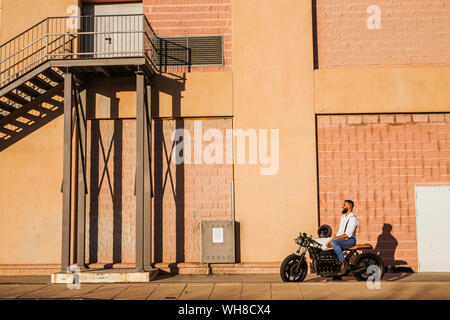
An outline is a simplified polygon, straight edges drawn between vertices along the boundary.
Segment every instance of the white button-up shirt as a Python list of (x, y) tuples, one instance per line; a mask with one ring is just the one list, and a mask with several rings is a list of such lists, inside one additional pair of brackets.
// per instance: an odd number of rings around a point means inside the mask
[(346, 215), (343, 214), (341, 218), (338, 232), (337, 232), (336, 236), (338, 236), (346, 234), (349, 238), (354, 237), (356, 238), (356, 229), (358, 225), (358, 221), (357, 217), (352, 213), (354, 212), (351, 212)]

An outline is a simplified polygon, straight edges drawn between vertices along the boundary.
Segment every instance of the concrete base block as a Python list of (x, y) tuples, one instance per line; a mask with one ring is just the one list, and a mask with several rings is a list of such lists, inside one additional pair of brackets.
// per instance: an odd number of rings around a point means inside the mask
[(51, 275), (51, 283), (63, 283), (67, 284), (82, 283), (142, 283), (149, 282), (155, 279), (158, 273), (158, 269), (151, 269), (141, 272), (134, 271), (104, 270), (88, 271), (84, 271), (77, 273), (67, 274), (59, 273), (55, 273)]
[(51, 283), (68, 284), (73, 284), (74, 282), (74, 274), (55, 273), (54, 272), (51, 276)]

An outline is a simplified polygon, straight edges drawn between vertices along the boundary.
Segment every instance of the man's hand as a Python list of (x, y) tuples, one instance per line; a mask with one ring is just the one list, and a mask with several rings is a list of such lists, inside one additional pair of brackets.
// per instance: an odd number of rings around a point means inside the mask
[(338, 239), (346, 239), (349, 237), (345, 234), (342, 235), (333, 237), (331, 241), (330, 242), (335, 240)]
[(336, 236), (331, 239), (327, 244), (328, 249), (329, 248), (332, 248), (332, 241), (336, 240), (337, 239), (347, 239), (348, 237), (345, 233), (344, 235)]

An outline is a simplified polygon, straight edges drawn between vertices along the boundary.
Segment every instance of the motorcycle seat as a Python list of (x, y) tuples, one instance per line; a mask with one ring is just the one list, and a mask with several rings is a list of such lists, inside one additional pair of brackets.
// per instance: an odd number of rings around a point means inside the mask
[(349, 250), (366, 249), (372, 249), (372, 245), (368, 244), (357, 244), (345, 250)]

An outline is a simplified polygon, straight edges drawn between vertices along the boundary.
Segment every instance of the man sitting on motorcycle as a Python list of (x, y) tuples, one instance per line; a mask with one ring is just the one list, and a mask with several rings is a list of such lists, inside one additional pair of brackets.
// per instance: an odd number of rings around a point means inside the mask
[(331, 239), (331, 245), (336, 253), (338, 257), (341, 264), (341, 270), (339, 274), (340, 276), (344, 275), (347, 271), (348, 265), (345, 264), (345, 260), (343, 254), (343, 250), (351, 247), (356, 244), (356, 229), (358, 225), (358, 221), (357, 217), (353, 214), (354, 202), (351, 200), (345, 200), (342, 205), (342, 214), (340, 222), (339, 229), (335, 237)]

